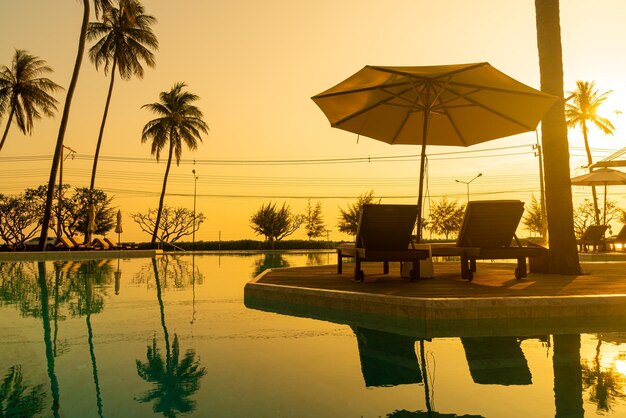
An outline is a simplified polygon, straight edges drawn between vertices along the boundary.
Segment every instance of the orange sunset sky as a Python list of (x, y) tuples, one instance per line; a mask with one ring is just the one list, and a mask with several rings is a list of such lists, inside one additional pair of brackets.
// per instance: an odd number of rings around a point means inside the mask
[[(370, 188), (387, 203), (416, 202), (419, 147), (393, 146), (332, 128), (310, 97), (341, 81), (366, 65), (431, 65), (487, 61), (500, 70), (526, 84), (539, 89), (534, 0), (423, 1), (419, 0), (264, 1), (144, 0), (146, 12), (159, 19), (154, 29), (160, 43), (155, 70), (147, 68), (144, 80), (116, 81), (99, 163), (96, 185), (115, 197), (113, 204), (127, 214), (157, 206), (166, 162), (151, 157), (149, 144), (140, 144), (141, 128), (153, 116), (140, 106), (157, 101), (160, 92), (183, 80), (197, 96), (211, 130), (195, 153), (184, 150), (181, 164), (171, 170), (166, 205), (193, 207), (193, 168), (198, 172), (197, 207), (208, 219), (196, 235), (196, 240), (230, 239), (255, 238), (248, 219), (263, 202), (287, 202), (295, 212), (303, 212), (308, 197), (321, 202), (331, 240), (348, 238), (337, 232), (338, 211)], [(576, 80), (595, 80), (600, 90), (614, 89), (602, 112), (616, 125), (615, 137), (607, 137), (593, 129), (589, 135), (596, 161), (626, 146), (626, 116), (612, 114), (615, 109), (626, 111), (626, 2), (619, 0), (561, 0), (561, 18), (566, 92), (574, 89)], [(432, 200), (444, 196), (465, 203), (466, 187), (453, 180), (469, 180), (481, 171), (484, 175), (471, 184), (472, 198), (517, 198), (529, 203), (532, 193), (539, 197), (538, 162), (533, 154), (534, 132), (466, 148), (429, 147), (428, 189)], [(16, 47), (45, 59), (55, 72), (49, 77), (66, 89), (72, 72), (82, 10), (79, 0), (0, 0), (0, 64), (9, 65)], [(85, 57), (64, 143), (78, 152), (76, 158), (65, 162), (64, 181), (74, 186), (87, 186), (109, 79)], [(14, 126), (0, 155), (0, 193), (13, 194), (47, 182), (59, 123), (59, 117), (37, 121), (32, 136), (23, 136)], [(572, 175), (582, 174), (585, 160), (581, 133), (571, 130), (570, 137)], [(146, 241), (150, 239), (125, 215), (123, 241)], [(625, 187), (610, 187), (608, 196), (626, 209)], [(588, 188), (574, 187), (575, 205), (591, 194)], [(65, 92), (56, 95), (61, 110)], [(305, 238), (303, 229), (292, 237)]]

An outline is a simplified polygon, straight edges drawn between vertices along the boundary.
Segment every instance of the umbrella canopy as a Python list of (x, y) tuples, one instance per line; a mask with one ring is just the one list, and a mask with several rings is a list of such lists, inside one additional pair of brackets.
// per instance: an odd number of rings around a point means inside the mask
[(607, 186), (612, 185), (626, 185), (626, 173), (616, 170), (608, 168), (602, 168), (591, 172), (571, 178), (571, 185), (594, 186), (604, 186), (604, 204), (603, 213), (604, 211), (603, 220), (604, 224), (606, 224)]
[(424, 162), (427, 145), (469, 146), (490, 140), (534, 130), (543, 116), (558, 98), (541, 92), (515, 80), (486, 63), (411, 67), (393, 67), (367, 66), (342, 82), (312, 98), (328, 118), (331, 126), (391, 144), (409, 144), (422, 145), (418, 202), (417, 236), (421, 238), (421, 222)]
[(118, 209), (116, 222), (115, 233), (117, 233), (119, 234), (123, 232), (122, 223), (122, 215), (121, 210)]

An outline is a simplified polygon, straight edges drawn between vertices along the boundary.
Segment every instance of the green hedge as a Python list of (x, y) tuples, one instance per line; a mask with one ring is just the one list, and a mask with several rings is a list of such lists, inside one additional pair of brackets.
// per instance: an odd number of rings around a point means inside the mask
[[(209, 241), (183, 242), (175, 243), (175, 247), (165, 243), (161, 247), (165, 250), (172, 250), (177, 247), (189, 251), (213, 251), (218, 250), (233, 251), (256, 250), (272, 250), (270, 243), (266, 241), (250, 240), (236, 240), (234, 241)], [(274, 250), (291, 250), (314, 249), (332, 249), (337, 247), (337, 242), (306, 240), (288, 240), (284, 241), (279, 241), (274, 243)], [(139, 243), (139, 249), (149, 249), (154, 247), (149, 243)]]

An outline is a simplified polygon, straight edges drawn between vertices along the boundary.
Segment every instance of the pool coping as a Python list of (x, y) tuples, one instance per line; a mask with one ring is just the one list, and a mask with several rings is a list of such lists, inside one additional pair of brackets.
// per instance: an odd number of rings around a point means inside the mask
[(96, 250), (74, 251), (60, 251), (38, 252), (0, 252), (0, 262), (31, 261), (73, 260), (93, 260), (123, 258), (150, 258), (164, 254), (162, 250), (149, 249), (151, 250)]
[(279, 269), (271, 269), (265, 271), (248, 282), (244, 289), (244, 298), (250, 301), (266, 301), (270, 303), (284, 303), (365, 314), (383, 315), (389, 317), (427, 321), (449, 320), (514, 319), (580, 318), (603, 317), (626, 317), (626, 294), (565, 295), (486, 297), (426, 297), (402, 296), (349, 291), (311, 288), (269, 283), (263, 283), (261, 279)]

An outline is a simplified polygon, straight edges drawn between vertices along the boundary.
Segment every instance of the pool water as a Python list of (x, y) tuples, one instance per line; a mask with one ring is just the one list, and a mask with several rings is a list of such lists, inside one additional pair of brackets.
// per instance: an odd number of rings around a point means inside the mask
[(336, 261), (332, 253), (245, 254), (168, 256), (152, 259), (118, 259), (99, 261), (25, 262), (0, 264), (0, 416), (119, 417), (177, 416), (222, 417), (541, 417), (626, 416), (626, 325), (611, 332), (559, 335), (490, 335), (423, 339), (376, 326), (369, 327), (366, 321), (337, 323), (244, 306), (244, 284), (266, 268), (326, 264)]

